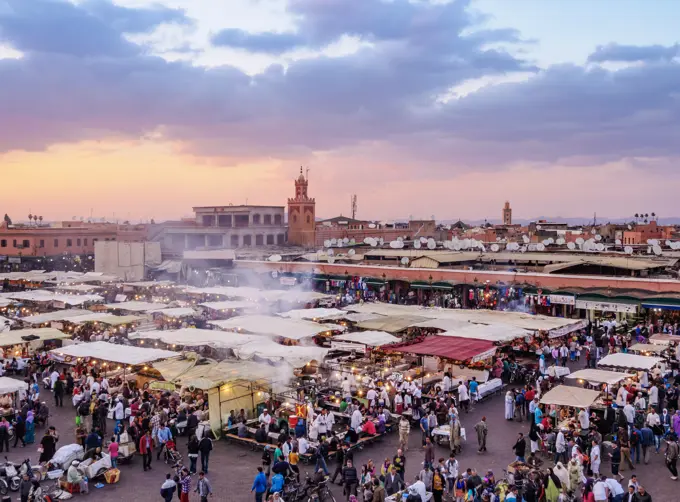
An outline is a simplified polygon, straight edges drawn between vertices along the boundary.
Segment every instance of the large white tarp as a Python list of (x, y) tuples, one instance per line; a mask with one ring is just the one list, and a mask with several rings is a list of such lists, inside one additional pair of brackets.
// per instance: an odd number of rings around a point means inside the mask
[(22, 381), (7, 377), (0, 377), (0, 395), (5, 394), (13, 393), (22, 390), (27, 390), (27, 384)]
[(302, 346), (287, 346), (279, 344), (269, 339), (262, 339), (248, 343), (234, 349), (234, 353), (241, 359), (247, 360), (257, 358), (276, 363), (284, 362), (294, 367), (302, 367), (307, 363), (313, 361), (322, 362), (329, 350), (315, 346), (304, 347)]
[(177, 307), (173, 308), (166, 308), (154, 310), (149, 310), (148, 313), (157, 314), (161, 314), (167, 317), (174, 318), (190, 317), (196, 315), (197, 313), (193, 308), (185, 307)]
[(584, 370), (579, 370), (566, 376), (565, 379), (573, 379), (581, 381), (585, 381), (590, 383), (599, 384), (605, 383), (611, 385), (615, 384), (625, 379), (634, 377), (636, 375), (618, 372), (593, 369), (582, 369)]
[(663, 359), (658, 357), (653, 357), (634, 354), (620, 353), (613, 353), (615, 354), (610, 354), (598, 361), (598, 366), (613, 367), (626, 369), (647, 370), (647, 371), (663, 361)]
[(560, 385), (555, 387), (542, 396), (540, 402), (544, 404), (549, 404), (561, 406), (570, 406), (578, 408), (589, 408), (598, 398), (601, 392), (597, 391), (564, 385)]
[(34, 325), (38, 325), (55, 321), (60, 321), (81, 316), (87, 316), (92, 314), (92, 311), (81, 309), (66, 309), (57, 311), (29, 316), (21, 318), (19, 319), (24, 323)]
[(73, 358), (89, 358), (129, 365), (135, 365), (148, 363), (163, 359), (177, 357), (181, 354), (175, 352), (152, 348), (145, 348), (133, 346), (121, 345), (101, 341), (99, 342), (85, 343), (54, 349), (49, 353), (53, 353), (60, 357), (69, 356)]
[[(28, 343), (32, 341), (37, 341), (52, 340), (70, 338), (71, 335), (66, 334), (54, 328), (37, 328), (35, 329), (27, 329), (8, 331), (0, 333), (0, 347), (14, 346), (15, 345)], [(25, 337), (38, 337), (31, 340), (26, 340)]]
[(364, 331), (362, 332), (355, 332), (334, 336), (332, 340), (338, 340), (346, 342), (351, 342), (368, 346), (374, 347), (393, 343), (400, 342), (401, 338), (397, 337), (385, 332), (379, 331)]
[(223, 311), (230, 310), (255, 309), (259, 307), (259, 305), (253, 301), (239, 300), (224, 300), (226, 301), (207, 302), (199, 304), (199, 306), (208, 308), (212, 310), (218, 310)]
[(277, 314), (281, 317), (300, 320), (310, 320), (337, 319), (342, 317), (347, 314), (345, 311), (333, 308), (312, 308), (308, 309), (296, 309)]
[(240, 299), (256, 301), (265, 301), (270, 302), (283, 301), (293, 303), (305, 303), (329, 297), (330, 295), (309, 291), (283, 290), (263, 290), (251, 287), (238, 287), (218, 286), (214, 287), (197, 288), (193, 287), (185, 289), (185, 292), (191, 294), (203, 294), (221, 296), (231, 299)]
[(469, 324), (457, 329), (437, 334), (443, 336), (447, 336), (485, 340), (497, 343), (507, 343), (519, 338), (524, 338), (532, 333), (524, 329), (510, 326), (495, 325)]
[(59, 294), (43, 290), (36, 290), (34, 291), (28, 291), (4, 293), (0, 294), (4, 297), (12, 299), (39, 303), (48, 302), (60, 302), (67, 305), (81, 305), (90, 302), (100, 302), (104, 301), (104, 297), (97, 295), (77, 295)]
[(134, 312), (147, 312), (167, 308), (167, 305), (160, 303), (155, 303), (136, 301), (129, 301), (125, 302), (106, 304), (105, 306), (110, 309), (117, 309)]
[(276, 316), (254, 315), (243, 315), (226, 320), (210, 321), (209, 323), (221, 329), (274, 337), (281, 337), (296, 340), (311, 337), (323, 332), (328, 331), (327, 327), (313, 322), (280, 318)]

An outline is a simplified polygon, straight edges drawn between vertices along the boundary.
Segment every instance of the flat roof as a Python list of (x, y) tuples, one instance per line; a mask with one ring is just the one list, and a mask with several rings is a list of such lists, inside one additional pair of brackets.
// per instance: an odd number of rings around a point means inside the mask
[(195, 206), (192, 208), (195, 212), (197, 210), (216, 209), (243, 210), (245, 209), (272, 208), (285, 210), (285, 206), (269, 205), (216, 205), (212, 206)]

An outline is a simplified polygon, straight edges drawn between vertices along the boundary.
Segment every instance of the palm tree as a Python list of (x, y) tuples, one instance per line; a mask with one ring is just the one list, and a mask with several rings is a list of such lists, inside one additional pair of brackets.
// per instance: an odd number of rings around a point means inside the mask
[(29, 213), (28, 217), (29, 221), (29, 226), (32, 220), (32, 214)]
[(638, 212), (637, 214), (636, 212), (634, 215), (636, 221), (638, 220), (639, 216)]
[(651, 215), (652, 219), (655, 219), (656, 217), (656, 216), (655, 212), (652, 212)]
[(43, 216), (39, 216), (38, 218), (40, 222), (40, 224), (42, 224), (43, 218)]

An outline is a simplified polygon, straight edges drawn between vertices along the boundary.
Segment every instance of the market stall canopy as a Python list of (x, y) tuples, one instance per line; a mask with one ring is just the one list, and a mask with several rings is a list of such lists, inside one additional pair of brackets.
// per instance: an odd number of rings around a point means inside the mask
[(43, 290), (36, 290), (34, 291), (27, 291), (4, 293), (0, 294), (6, 298), (38, 303), (57, 302), (67, 305), (81, 305), (90, 302), (100, 302), (104, 301), (104, 297), (97, 295), (71, 295), (59, 294)]
[(314, 322), (288, 319), (284, 319), (276, 316), (254, 315), (245, 315), (231, 318), (227, 320), (209, 321), (209, 324), (216, 326), (224, 330), (238, 331), (247, 333), (267, 336), (280, 337), (296, 340), (311, 337), (329, 330), (327, 327)]
[(50, 351), (50, 355), (54, 354), (60, 358), (68, 356), (72, 358), (90, 358), (104, 361), (108, 361), (128, 365), (136, 365), (149, 363), (163, 359), (178, 357), (180, 354), (170, 351), (152, 348), (146, 348), (115, 344), (101, 341), (97, 342), (85, 343), (54, 349)]
[(0, 377), (0, 395), (8, 394), (17, 392), (23, 390), (27, 390), (27, 384), (22, 381), (7, 377)]
[(309, 309), (297, 309), (277, 314), (281, 317), (300, 320), (310, 320), (337, 319), (341, 318), (345, 313), (345, 311), (333, 308), (311, 308)]
[(0, 308), (5, 307), (6, 307), (15, 303), (13, 300), (6, 298), (0, 298)]
[(586, 381), (593, 384), (606, 384), (613, 385), (625, 379), (634, 377), (636, 375), (617, 372), (594, 369), (583, 369), (565, 376), (565, 379)]
[(485, 340), (476, 340), (432, 335), (424, 338), (423, 341), (409, 344), (402, 344), (395, 346), (383, 346), (381, 348), (387, 351), (395, 351), (410, 354), (414, 354), (440, 357), (457, 361), (478, 360), (484, 359), (492, 356), (495, 352), (496, 348), (493, 343)]
[(287, 383), (290, 378), (290, 373), (284, 369), (264, 363), (258, 363), (250, 361), (226, 360), (219, 362), (207, 359), (200, 360), (195, 357), (171, 360), (154, 363), (153, 367), (159, 372), (166, 381), (170, 381), (178, 385), (191, 386), (204, 390), (220, 386), (227, 383), (242, 380), (252, 381), (261, 380), (274, 381), (283, 378)]
[(135, 287), (142, 288), (165, 287), (170, 287), (175, 284), (171, 281), (141, 281), (137, 282), (127, 282), (121, 283), (125, 286)]
[(72, 285), (60, 285), (55, 288), (60, 291), (85, 292), (88, 292), (99, 289), (103, 288), (102, 286), (85, 284), (76, 284)]
[(133, 332), (128, 335), (129, 339), (150, 340), (157, 340), (169, 345), (176, 345), (188, 347), (196, 347), (206, 345), (214, 348), (231, 349), (252, 341), (259, 342), (263, 341), (262, 337), (258, 335), (248, 335), (225, 331), (189, 328), (183, 328), (175, 330), (155, 330), (140, 332)]
[(364, 331), (362, 332), (356, 332), (344, 334), (333, 337), (332, 341), (338, 340), (346, 342), (351, 342), (373, 347), (387, 345), (400, 342), (401, 338), (397, 337), (385, 332), (379, 331)]
[(116, 309), (134, 312), (145, 312), (167, 308), (167, 305), (160, 303), (155, 303), (136, 301), (127, 301), (118, 303), (105, 304), (105, 308), (106, 307), (111, 310)]
[(315, 361), (322, 362), (329, 350), (315, 346), (288, 346), (279, 344), (269, 339), (261, 339), (258, 341), (253, 341), (234, 349), (234, 352), (239, 359), (250, 360), (255, 358), (265, 360), (274, 363), (285, 363), (297, 368), (301, 367), (310, 362)]
[(516, 339), (526, 337), (532, 333), (524, 329), (510, 326), (473, 324), (468, 325), (455, 330), (439, 333), (440, 336), (447, 336), (465, 338), (477, 339), (490, 341), (496, 343), (509, 343)]
[(344, 314), (341, 318), (351, 322), (357, 323), (372, 320), (378, 319), (386, 316), (380, 314), (364, 313), (352, 313), (344, 312)]
[(579, 408), (589, 408), (599, 398), (600, 392), (598, 391), (563, 385), (560, 385), (555, 387), (542, 396), (540, 401), (542, 404), (564, 406), (569, 406)]
[(32, 341), (39, 341), (63, 339), (67, 339), (72, 336), (54, 328), (36, 328), (34, 329), (29, 329), (17, 330), (0, 333), (0, 347), (4, 347), (28, 343)]
[(649, 339), (649, 342), (653, 344), (668, 345), (672, 342), (676, 343), (680, 342), (680, 336), (660, 333), (652, 335)]
[(414, 325), (426, 320), (426, 318), (414, 315), (403, 315), (399, 316), (386, 316), (379, 318), (365, 321), (357, 323), (356, 327), (360, 329), (380, 331), (384, 331), (390, 333), (397, 333), (405, 330)]
[(149, 313), (154, 314), (161, 314), (167, 317), (175, 318), (190, 317), (194, 316), (198, 313), (192, 308), (186, 307), (177, 307), (173, 308), (166, 308), (146, 311)]
[(73, 309), (66, 309), (57, 311), (24, 317), (19, 319), (24, 323), (34, 325), (38, 325), (46, 323), (65, 320), (73, 317), (74, 318), (80, 316), (86, 316), (92, 314), (91, 310)]
[(649, 371), (656, 365), (663, 362), (662, 358), (639, 355), (635, 354), (619, 353), (614, 353), (606, 356), (599, 361), (598, 362), (598, 366), (612, 367), (628, 369), (643, 370)]
[(311, 291), (279, 290), (262, 290), (257, 288), (247, 287), (237, 287), (219, 286), (201, 288), (191, 287), (184, 290), (187, 294), (203, 294), (221, 296), (231, 299), (240, 299), (256, 301), (268, 301), (270, 302), (283, 301), (291, 303), (305, 303), (331, 297), (333, 296)]
[(640, 353), (644, 355), (659, 355), (668, 349), (668, 347), (664, 345), (656, 344), (645, 344), (640, 343), (632, 345), (628, 350), (632, 352), (636, 352)]
[(121, 316), (105, 313), (91, 313), (88, 315), (65, 319), (65, 321), (75, 324), (83, 324), (87, 322), (95, 322), (112, 326), (117, 326), (141, 321), (145, 319), (145, 317), (132, 315)]
[(252, 301), (238, 300), (225, 300), (227, 301), (208, 302), (202, 303), (198, 305), (213, 310), (218, 310), (222, 311), (227, 310), (252, 309), (259, 308), (258, 304)]
[(15, 324), (16, 321), (2, 316), (0, 316), (0, 326), (10, 326), (14, 324)]

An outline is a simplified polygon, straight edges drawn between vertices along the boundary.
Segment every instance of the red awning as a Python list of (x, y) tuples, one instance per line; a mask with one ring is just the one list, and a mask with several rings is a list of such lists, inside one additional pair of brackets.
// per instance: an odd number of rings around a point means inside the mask
[(395, 351), (399, 352), (440, 357), (460, 361), (466, 361), (495, 348), (494, 343), (490, 341), (456, 337), (432, 335), (425, 337), (423, 341), (410, 344), (406, 344), (395, 347), (394, 345), (381, 347), (387, 351)]

